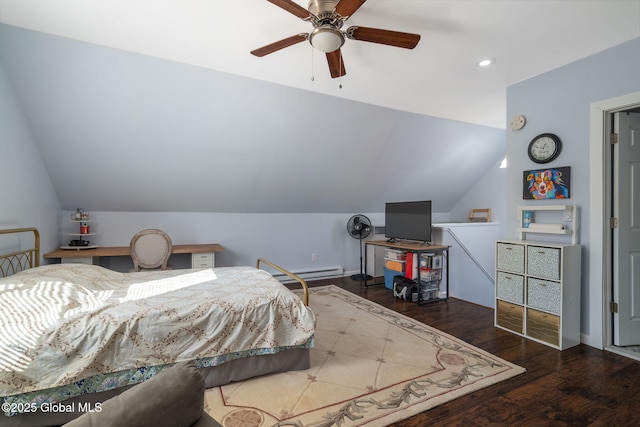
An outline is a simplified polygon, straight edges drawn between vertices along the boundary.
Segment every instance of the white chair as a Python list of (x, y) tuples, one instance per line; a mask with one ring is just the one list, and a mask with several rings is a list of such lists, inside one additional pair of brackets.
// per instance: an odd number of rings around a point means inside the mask
[(154, 270), (165, 270), (169, 268), (167, 264), (172, 251), (172, 241), (168, 234), (161, 230), (157, 229), (145, 229), (135, 234), (131, 240), (130, 245), (130, 254), (133, 261), (133, 267), (132, 271)]

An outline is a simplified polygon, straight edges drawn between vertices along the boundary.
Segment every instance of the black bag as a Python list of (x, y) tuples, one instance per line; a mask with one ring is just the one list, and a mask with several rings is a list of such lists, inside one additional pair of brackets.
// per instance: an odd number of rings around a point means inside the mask
[(400, 275), (393, 276), (393, 290), (394, 296), (405, 300), (410, 301), (416, 302), (418, 298), (418, 286), (413, 280), (409, 279), (404, 276)]

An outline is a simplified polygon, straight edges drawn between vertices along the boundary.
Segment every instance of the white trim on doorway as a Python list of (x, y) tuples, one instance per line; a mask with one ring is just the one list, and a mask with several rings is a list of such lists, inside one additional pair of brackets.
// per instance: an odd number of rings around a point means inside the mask
[(612, 350), (612, 322), (608, 306), (612, 296), (610, 280), (611, 262), (611, 243), (609, 225), (610, 208), (608, 203), (610, 199), (607, 191), (610, 173), (610, 154), (608, 148), (609, 136), (612, 132), (610, 118), (612, 113), (628, 109), (640, 105), (640, 91), (630, 94), (597, 102), (590, 105), (590, 208), (591, 220), (589, 226), (590, 243), (589, 256), (589, 271), (590, 281), (588, 287), (590, 319), (596, 319), (600, 317), (602, 321), (600, 325), (592, 323), (588, 342), (582, 341), (597, 348)]

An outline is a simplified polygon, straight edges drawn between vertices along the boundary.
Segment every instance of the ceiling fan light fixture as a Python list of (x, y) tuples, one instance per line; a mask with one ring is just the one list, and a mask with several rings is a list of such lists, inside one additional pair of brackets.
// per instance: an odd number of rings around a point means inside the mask
[(325, 53), (332, 52), (342, 47), (345, 41), (343, 33), (339, 30), (329, 26), (324, 26), (315, 29), (309, 36), (309, 41), (313, 47)]

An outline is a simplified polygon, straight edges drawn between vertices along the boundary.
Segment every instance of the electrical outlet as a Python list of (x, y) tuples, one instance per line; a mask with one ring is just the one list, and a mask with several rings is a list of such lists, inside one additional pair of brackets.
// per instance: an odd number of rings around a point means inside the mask
[(312, 262), (316, 262), (318, 261), (318, 257), (317, 253), (312, 253), (311, 256), (311, 260)]

